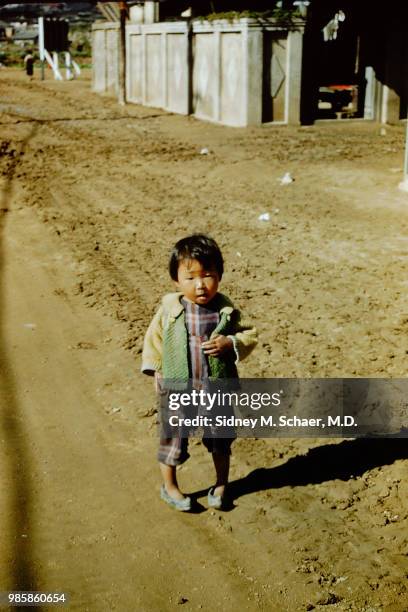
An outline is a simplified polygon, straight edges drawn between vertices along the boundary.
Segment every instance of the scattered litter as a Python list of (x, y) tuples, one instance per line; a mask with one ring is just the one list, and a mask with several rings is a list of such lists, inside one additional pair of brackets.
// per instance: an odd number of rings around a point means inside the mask
[(284, 175), (280, 180), (281, 185), (284, 185), (292, 183), (294, 180), (289, 172), (288, 172), (284, 174)]
[(275, 210), (274, 208), (274, 213), (277, 214), (280, 212), (280, 209), (276, 208)]
[(210, 152), (208, 148), (202, 148), (200, 152), (200, 155), (209, 155)]
[(92, 350), (97, 348), (95, 344), (91, 342), (81, 341), (77, 343), (74, 348), (81, 349)]
[(269, 221), (270, 219), (270, 214), (266, 212), (267, 213), (261, 213), (263, 214), (259, 215), (258, 220), (263, 221)]
[(105, 413), (108, 415), (112, 415), (121, 411), (121, 407), (114, 407), (111, 409), (107, 408), (105, 409)]
[(26, 323), (22, 326), (28, 329), (35, 330), (37, 326), (35, 325), (37, 324), (31, 323)]
[(236, 254), (238, 257), (242, 257), (242, 254), (238, 251), (237, 250)]

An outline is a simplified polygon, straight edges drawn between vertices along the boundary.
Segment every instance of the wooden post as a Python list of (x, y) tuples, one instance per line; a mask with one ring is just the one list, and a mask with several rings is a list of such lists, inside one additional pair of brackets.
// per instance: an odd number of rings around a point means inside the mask
[(119, 55), (118, 78), (118, 100), (119, 104), (124, 105), (126, 104), (126, 29), (127, 7), (127, 3), (124, 1), (119, 2), (120, 16), (119, 45)]
[(39, 51), (41, 66), (41, 80), (45, 80), (45, 68), (44, 45), (44, 18), (39, 16), (38, 21), (39, 42), (38, 43), (39, 47)]

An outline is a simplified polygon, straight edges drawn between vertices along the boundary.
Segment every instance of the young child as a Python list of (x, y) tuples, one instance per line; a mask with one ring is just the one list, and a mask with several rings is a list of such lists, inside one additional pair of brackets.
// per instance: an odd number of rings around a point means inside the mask
[(34, 57), (31, 49), (29, 49), (23, 60), (24, 62), (26, 72), (27, 76), (31, 77), (33, 76), (34, 64)]
[[(241, 361), (252, 351), (258, 341), (255, 328), (241, 320), (241, 314), (226, 296), (217, 291), (223, 274), (223, 259), (220, 249), (214, 240), (206, 235), (194, 234), (177, 242), (170, 256), (169, 271), (178, 292), (165, 295), (146, 333), (142, 358), (142, 372), (155, 377), (156, 391), (160, 390), (160, 379), (177, 380), (191, 380), (193, 388), (200, 389), (207, 379), (238, 378), (236, 362)], [(161, 489), (161, 498), (176, 510), (187, 511), (191, 509), (191, 499), (183, 495), (177, 483), (176, 467), (188, 459), (188, 439), (180, 435), (160, 440), (158, 458), (164, 483)], [(232, 438), (203, 437), (203, 443), (212, 454), (216, 475), (216, 483), (208, 492), (208, 503), (210, 507), (221, 508), (225, 499), (225, 490), (228, 480)]]

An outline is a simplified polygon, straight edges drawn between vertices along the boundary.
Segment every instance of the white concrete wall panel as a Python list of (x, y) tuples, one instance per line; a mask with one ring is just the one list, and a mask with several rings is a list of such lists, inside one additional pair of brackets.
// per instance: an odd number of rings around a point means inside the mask
[(302, 64), (301, 60), (303, 51), (303, 33), (299, 31), (291, 31), (288, 33), (287, 46), (287, 67), (286, 69), (288, 82), (287, 93), (287, 109), (285, 121), (290, 124), (295, 125), (300, 123), (301, 80), (302, 74)]
[(106, 73), (107, 75), (106, 90), (116, 92), (118, 91), (119, 54), (119, 34), (118, 30), (106, 30), (106, 47), (107, 69)]
[(215, 77), (216, 62), (214, 41), (214, 37), (212, 33), (198, 33), (194, 35), (193, 44), (193, 107), (193, 113), (199, 117), (207, 119), (215, 119), (214, 96), (214, 90), (216, 86)]
[(247, 78), (246, 89), (247, 94), (246, 115), (246, 120), (245, 125), (258, 125), (262, 123), (263, 93), (263, 31), (259, 29), (247, 32), (247, 61), (245, 69)]
[(106, 91), (106, 72), (107, 66), (106, 57), (105, 34), (105, 30), (93, 30), (93, 47), (92, 51), (93, 63), (93, 90), (98, 93)]
[(245, 125), (245, 110), (244, 106), (245, 100), (243, 94), (243, 56), (242, 33), (221, 33), (221, 40), (221, 114), (220, 118), (221, 122), (229, 125), (240, 126)]
[(273, 101), (273, 121), (283, 122), (286, 121), (286, 113), (287, 95), (288, 91), (286, 87), (287, 79), (287, 38), (275, 36), (272, 39), (272, 49), (270, 71), (271, 94)]
[(161, 49), (162, 39), (161, 34), (146, 34), (146, 71), (146, 103), (151, 106), (162, 107), (164, 106), (164, 98), (162, 74), (163, 67), (162, 64), (162, 56)]
[(128, 76), (128, 100), (133, 102), (140, 103), (142, 102), (143, 90), (143, 73), (142, 40), (142, 36), (138, 34), (129, 35), (128, 42), (129, 40), (128, 59), (129, 64), (127, 68)]
[(167, 108), (172, 111), (184, 114), (188, 113), (189, 106), (188, 99), (188, 83), (187, 44), (188, 42), (186, 34), (175, 34), (169, 33), (167, 36)]

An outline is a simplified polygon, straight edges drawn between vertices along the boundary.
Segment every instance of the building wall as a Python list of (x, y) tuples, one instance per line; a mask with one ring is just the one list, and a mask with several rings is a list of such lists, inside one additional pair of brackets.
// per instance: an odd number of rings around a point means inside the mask
[(166, 57), (167, 77), (166, 81), (167, 99), (167, 108), (186, 115), (189, 111), (189, 87), (188, 64), (188, 41), (186, 33), (181, 32), (179, 33), (176, 32), (167, 34), (166, 43)]
[(234, 26), (224, 21), (212, 24), (194, 24), (193, 29), (193, 70), (192, 93), (192, 110), (197, 117), (222, 123), (227, 125), (242, 126), (247, 124), (246, 109), (247, 96), (245, 91), (246, 47), (246, 39), (244, 35), (242, 26), (238, 23)]
[[(289, 31), (276, 26), (273, 22), (260, 23), (252, 19), (243, 19), (230, 22), (224, 20), (209, 22), (194, 21), (191, 26), (185, 22), (170, 22), (147, 24), (129, 23), (126, 28), (127, 54), (127, 101), (160, 108), (183, 114), (192, 113), (199, 118), (234, 126), (256, 125), (268, 121), (299, 124), (300, 100), (300, 81), (302, 50), (302, 23), (297, 30)], [(116, 24), (94, 25), (93, 35), (94, 91), (116, 91), (118, 79), (118, 28)], [(265, 110), (269, 103), (271, 110), (269, 115)], [(264, 53), (269, 44), (271, 53)]]
[(109, 23), (105, 24), (98, 24), (98, 26), (93, 28), (92, 47), (93, 85), (93, 90), (99, 93), (108, 92), (115, 93), (118, 89), (119, 47), (119, 26), (115, 23)]
[(92, 62), (93, 70), (93, 89), (97, 92), (102, 92), (106, 91), (106, 60), (105, 31), (101, 29), (102, 30), (95, 30), (93, 34), (93, 44), (92, 48), (93, 64)]
[(189, 109), (188, 48), (188, 29), (186, 23), (156, 23), (158, 24), (141, 25), (129, 24), (126, 31), (127, 41), (127, 85), (128, 101), (149, 106), (160, 107), (170, 111), (188, 115)]
[[(197, 117), (235, 126), (257, 125), (263, 122), (299, 123), (302, 50), (302, 26), (297, 30), (288, 31), (270, 22), (260, 23), (252, 19), (241, 19), (231, 23), (225, 20), (210, 22), (193, 22), (193, 58), (192, 111)], [(270, 110), (265, 112), (269, 104)], [(269, 52), (265, 52), (269, 45)]]
[(106, 90), (116, 92), (118, 88), (119, 51), (119, 36), (117, 30), (106, 30)]
[(214, 39), (211, 33), (198, 34), (193, 37), (193, 70), (192, 93), (192, 108), (195, 115), (205, 119), (211, 119), (216, 116), (215, 103), (215, 94), (214, 90), (216, 81), (218, 82), (218, 68), (215, 53)]
[(127, 58), (128, 62), (127, 79), (127, 94), (128, 100), (138, 103), (143, 103), (143, 84), (141, 76), (142, 75), (143, 57), (143, 53), (142, 36), (133, 35), (128, 37), (128, 47)]

